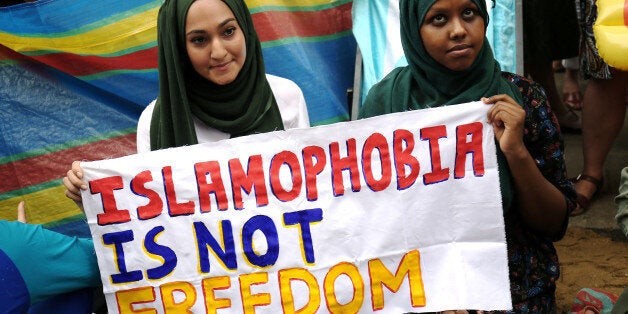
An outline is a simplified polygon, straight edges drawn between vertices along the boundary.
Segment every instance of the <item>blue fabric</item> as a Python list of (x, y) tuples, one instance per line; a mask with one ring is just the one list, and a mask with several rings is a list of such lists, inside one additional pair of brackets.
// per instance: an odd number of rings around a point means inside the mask
[(493, 2), (495, 6), (490, 11), (490, 22), (487, 31), (487, 37), (492, 46), (495, 58), (500, 64), (502, 71), (507, 72), (516, 73), (516, 27), (515, 20), (516, 22), (515, 0), (501, 0)]
[(0, 248), (16, 267), (28, 290), (31, 303), (36, 303), (56, 295), (88, 287), (101, 286), (100, 276), (92, 239), (79, 238), (66, 236), (43, 228), (39, 225), (24, 224), (19, 222), (12, 222), (0, 220)]
[(94, 288), (86, 288), (59, 295), (32, 305), (28, 310), (28, 314), (86, 314), (93, 313)]
[[(0, 248), (0, 313), (24, 313), (28, 308), (30, 301), (30, 299), (27, 287), (18, 269), (9, 256)], [(7, 238), (1, 238), (0, 247), (2, 246), (2, 243), (7, 242)]]

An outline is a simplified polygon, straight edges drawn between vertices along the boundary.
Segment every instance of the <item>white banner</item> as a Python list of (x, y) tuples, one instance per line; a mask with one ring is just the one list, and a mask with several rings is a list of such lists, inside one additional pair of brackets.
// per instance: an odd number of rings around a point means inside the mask
[(274, 132), (81, 164), (90, 189), (83, 192), (83, 202), (95, 245), (109, 313), (128, 313), (149, 309), (153, 312), (241, 313), (367, 313), (381, 310), (385, 313), (420, 312), (460, 309), (506, 310), (511, 308), (505, 238), (493, 130), (486, 122), (487, 104), (476, 103), (392, 114), (363, 120), (309, 128)]

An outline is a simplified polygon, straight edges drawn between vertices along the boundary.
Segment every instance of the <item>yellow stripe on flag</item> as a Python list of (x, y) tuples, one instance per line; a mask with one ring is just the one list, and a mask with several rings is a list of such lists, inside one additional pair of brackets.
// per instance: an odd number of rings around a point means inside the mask
[(17, 36), (0, 32), (0, 41), (4, 45), (18, 52), (47, 51), (55, 51), (71, 53), (81, 55), (106, 55), (138, 46), (141, 46), (156, 41), (157, 34), (156, 27), (157, 15), (159, 8), (157, 7), (144, 12), (129, 17), (116, 22), (84, 33), (60, 37), (29, 37)]
[(25, 200), (27, 222), (34, 224), (45, 224), (65, 219), (82, 213), (76, 204), (65, 196), (65, 188), (62, 184), (55, 187), (24, 195), (0, 201), (0, 219), (13, 221), (17, 219), (17, 206), (21, 200)]

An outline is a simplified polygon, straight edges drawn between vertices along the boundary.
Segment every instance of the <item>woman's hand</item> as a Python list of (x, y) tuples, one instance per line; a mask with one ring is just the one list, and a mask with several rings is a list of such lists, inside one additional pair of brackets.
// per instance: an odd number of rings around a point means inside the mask
[(18, 204), (17, 211), (17, 221), (24, 223), (26, 223), (27, 222), (25, 212), (25, 203), (26, 202), (22, 201)]
[(68, 171), (66, 177), (63, 178), (63, 183), (66, 188), (65, 195), (69, 198), (73, 200), (82, 208), (82, 201), (81, 190), (87, 190), (87, 185), (82, 181), (83, 176), (83, 172), (80, 166), (80, 161), (74, 161), (72, 164), (72, 168)]
[(487, 113), (488, 122), (492, 124), (496, 138), (502, 151), (507, 155), (514, 154), (520, 156), (527, 154), (527, 150), (523, 142), (523, 131), (526, 113), (524, 109), (509, 96), (504, 94), (481, 98), (485, 104), (494, 104)]

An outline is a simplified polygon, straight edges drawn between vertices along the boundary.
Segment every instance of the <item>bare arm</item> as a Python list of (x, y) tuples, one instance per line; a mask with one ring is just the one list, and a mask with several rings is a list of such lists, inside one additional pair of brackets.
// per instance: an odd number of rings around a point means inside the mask
[(549, 236), (555, 235), (560, 232), (567, 210), (565, 199), (562, 192), (544, 177), (523, 142), (523, 132), (525, 117), (525, 111), (510, 97), (506, 95), (498, 95), (483, 99), (484, 103), (493, 104), (488, 113), (488, 120), (493, 126), (498, 143), (508, 162), (517, 194), (518, 209), (525, 222), (535, 229)]

